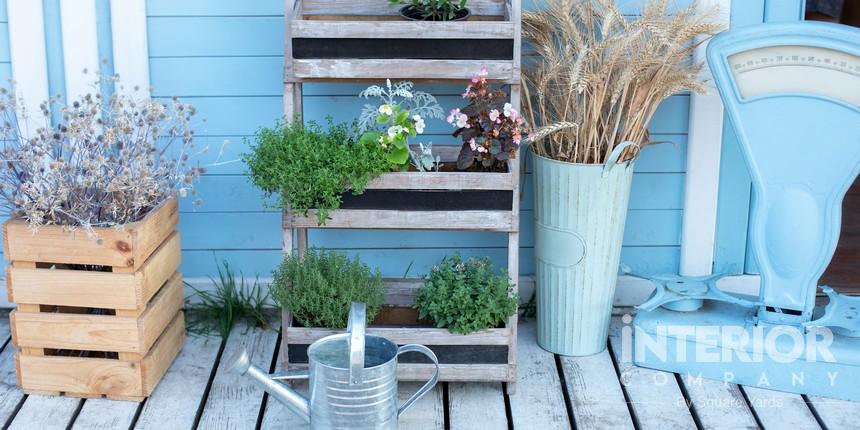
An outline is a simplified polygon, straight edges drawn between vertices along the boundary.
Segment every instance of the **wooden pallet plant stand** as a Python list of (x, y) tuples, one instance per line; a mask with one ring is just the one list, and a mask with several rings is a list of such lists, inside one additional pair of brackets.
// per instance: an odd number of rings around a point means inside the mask
[[(302, 112), (302, 85), (306, 82), (378, 82), (386, 79), (465, 84), (483, 65), (488, 67), (488, 80), (508, 85), (512, 105), (518, 110), (520, 104), (521, 0), (469, 0), (472, 18), (466, 21), (452, 22), (404, 21), (398, 15), (398, 8), (380, 0), (286, 0), (285, 82), (284, 111), (286, 117), (300, 116)], [(324, 227), (318, 227), (315, 212), (303, 217), (285, 210), (283, 214), (283, 251), (304, 253), (308, 246), (307, 229), (312, 228), (485, 231), (506, 233), (508, 237), (508, 272), (513, 283), (518, 283), (519, 236), (520, 164), (518, 159), (510, 161), (506, 173), (448, 172), (399, 172), (385, 173), (370, 183), (364, 196), (347, 196), (339, 210), (331, 211)], [(390, 325), (368, 328), (369, 333), (384, 336), (399, 344), (422, 343), (437, 351), (442, 363), (441, 379), (447, 381), (505, 381), (512, 392), (516, 376), (517, 316), (515, 312), (504, 326), (467, 335), (452, 334), (448, 330), (427, 327)], [(284, 368), (302, 367), (296, 361), (308, 344), (335, 331), (327, 329), (299, 327), (285, 310), (282, 331)], [(413, 306), (420, 280), (390, 282), (386, 306)], [(404, 380), (426, 380), (432, 372), (432, 364), (416, 362), (401, 365), (397, 376)], [(502, 205), (494, 207), (446, 206), (446, 201), (472, 202), (495, 201)], [(435, 147), (444, 162), (456, 159), (457, 148)], [(489, 198), (461, 198), (472, 194), (480, 195), (497, 194)], [(403, 202), (392, 207), (390, 202)]]
[(4, 253), (11, 262), (6, 270), (7, 292), (10, 302), (17, 302), (17, 309), (10, 314), (12, 341), (20, 350), (16, 356), (18, 385), (24, 392), (79, 397), (106, 397), (111, 399), (141, 401), (152, 392), (184, 343), (183, 296), (182, 276), (177, 270), (181, 258), (179, 235), (176, 231), (178, 212), (176, 199), (170, 199), (148, 214), (144, 219), (120, 228), (95, 228), (92, 233), (82, 229), (70, 230), (57, 226), (42, 226), (35, 232), (21, 219), (11, 219), (3, 225)]

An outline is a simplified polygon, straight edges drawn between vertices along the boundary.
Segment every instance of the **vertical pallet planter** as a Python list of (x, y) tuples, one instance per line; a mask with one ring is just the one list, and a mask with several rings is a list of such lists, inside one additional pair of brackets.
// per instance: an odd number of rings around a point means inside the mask
[[(446, 82), (464, 85), (482, 66), (488, 66), (487, 80), (508, 86), (512, 105), (520, 109), (521, 0), (470, 0), (468, 4), (472, 15), (469, 20), (454, 22), (405, 21), (399, 17), (399, 7), (377, 0), (286, 0), (286, 18), (284, 112), (287, 117), (302, 116), (302, 85), (306, 82), (359, 82), (403, 79), (418, 82)], [(362, 196), (346, 195), (340, 209), (329, 212), (330, 218), (323, 227), (318, 226), (314, 210), (305, 217), (285, 210), (283, 214), (282, 237), (283, 252), (304, 252), (308, 246), (307, 230), (313, 228), (479, 231), (505, 232), (508, 237), (508, 272), (514, 285), (518, 282), (519, 246), (520, 159), (509, 161), (507, 171), (495, 173), (465, 172), (399, 172), (385, 173), (371, 182)], [(381, 320), (367, 332), (385, 336), (400, 344), (415, 342), (427, 345), (440, 354), (442, 381), (508, 381), (508, 390), (512, 392), (516, 378), (516, 352), (517, 318), (516, 312), (500, 327), (468, 335), (459, 335), (420, 324)], [(324, 328), (301, 327), (286, 310), (283, 316), (282, 346), (283, 368), (302, 368), (307, 344), (336, 331)], [(390, 283), (386, 305), (390, 310), (414, 305), (416, 291), (422, 282), (397, 280)], [(416, 362), (402, 365), (398, 377), (407, 380), (425, 380), (431, 372), (429, 364)], [(455, 160), (459, 147), (435, 147), (443, 161)]]
[(141, 401), (152, 392), (184, 343), (183, 296), (182, 276), (177, 270), (181, 258), (180, 238), (176, 230), (178, 211), (176, 199), (170, 199), (148, 214), (144, 219), (120, 228), (96, 228), (92, 233), (81, 229), (71, 231), (58, 226), (43, 226), (34, 232), (21, 219), (10, 219), (3, 226), (4, 254), (11, 263), (6, 268), (7, 293), (10, 302), (15, 301), (18, 308), (10, 314), (13, 344), (20, 349), (16, 356), (18, 385), (24, 392), (82, 397), (106, 397), (111, 399)]

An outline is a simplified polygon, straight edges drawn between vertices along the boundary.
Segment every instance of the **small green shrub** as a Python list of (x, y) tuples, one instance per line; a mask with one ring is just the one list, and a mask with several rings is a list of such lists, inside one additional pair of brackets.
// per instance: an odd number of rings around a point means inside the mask
[(358, 133), (344, 124), (334, 125), (329, 117), (326, 131), (318, 124), (312, 121), (305, 125), (298, 121), (290, 123), (278, 122), (274, 128), (261, 128), (255, 134), (255, 144), (250, 145), (251, 152), (241, 156), (248, 165), (251, 181), (268, 195), (277, 194), (279, 198), (277, 206), (290, 208), (305, 216), (309, 209), (318, 209), (318, 224), (324, 224), (329, 211), (340, 207), (343, 192), (349, 190), (355, 194), (362, 194), (369, 181), (383, 172), (390, 170), (391, 166), (377, 144), (361, 145), (352, 137)]
[(427, 275), (425, 283), (419, 290), (416, 301), (420, 318), (427, 318), (439, 328), (446, 327), (453, 333), (466, 334), (484, 329), (496, 327), (516, 311), (518, 299), (505, 271), (499, 274), (495, 271), (489, 258), (462, 260), (459, 254), (445, 259)]
[(349, 260), (345, 254), (311, 248), (302, 257), (292, 254), (284, 258), (280, 266), (273, 274), (273, 280), (270, 291), (273, 297), (283, 308), (287, 309), (306, 327), (346, 328), (351, 302), (361, 302), (367, 304), (367, 323), (371, 323), (384, 303), (384, 287), (380, 272), (371, 273), (370, 269), (357, 258)]

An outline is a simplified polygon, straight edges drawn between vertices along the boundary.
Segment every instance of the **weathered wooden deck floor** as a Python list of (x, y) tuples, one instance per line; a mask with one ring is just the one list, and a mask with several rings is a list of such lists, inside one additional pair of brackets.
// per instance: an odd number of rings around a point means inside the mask
[[(628, 363), (618, 362), (620, 339), (613, 335), (607, 352), (586, 358), (557, 357), (542, 350), (535, 344), (535, 326), (532, 321), (520, 325), (519, 380), (516, 394), (507, 397), (501, 384), (450, 383), (440, 385), (405, 414), (401, 424), (403, 429), (593, 429), (723, 429), (756, 428), (801, 430), (808, 429), (856, 429), (860, 418), (860, 403), (856, 403), (782, 393), (704, 380), (700, 383), (672, 374), (633, 367)], [(306, 429), (300, 421), (246, 380), (227, 371), (227, 358), (246, 347), (258, 367), (273, 368), (277, 358), (278, 334), (275, 330), (236, 328), (222, 348), (219, 337), (189, 337), (183, 351), (153, 395), (141, 404), (135, 403), (26, 395), (15, 388), (14, 348), (9, 339), (8, 317), (0, 315), (0, 421), (3, 429), (257, 429)], [(401, 395), (405, 398), (417, 388), (417, 383), (401, 383)]]

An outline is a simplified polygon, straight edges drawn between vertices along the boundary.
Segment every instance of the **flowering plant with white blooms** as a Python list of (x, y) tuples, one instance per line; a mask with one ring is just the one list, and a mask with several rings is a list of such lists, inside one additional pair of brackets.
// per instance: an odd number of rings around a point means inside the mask
[(413, 90), (413, 82), (403, 81), (393, 84), (388, 79), (385, 86), (372, 85), (358, 95), (364, 98), (379, 98), (381, 105), (366, 104), (358, 120), (359, 130), (362, 134), (359, 140), (361, 144), (368, 146), (379, 146), (394, 169), (408, 170), (410, 156), (408, 138), (422, 134), (426, 126), (425, 118), (443, 119), (444, 115), (434, 96), (427, 93)]
[(461, 109), (457, 108), (451, 110), (446, 120), (457, 129), (453, 135), (462, 139), (463, 143), (457, 164), (459, 169), (464, 170), (476, 168), (482, 170), (504, 170), (507, 160), (514, 158), (525, 133), (524, 121), (520, 114), (507, 100), (507, 94), (499, 89), (493, 89), (486, 80), (488, 72), (485, 65), (472, 79), (461, 97), (470, 100), (470, 104)]

